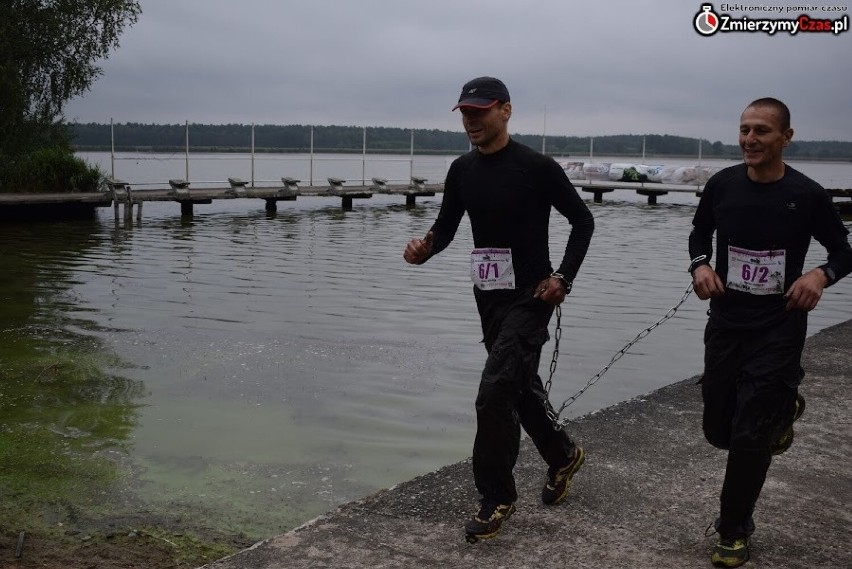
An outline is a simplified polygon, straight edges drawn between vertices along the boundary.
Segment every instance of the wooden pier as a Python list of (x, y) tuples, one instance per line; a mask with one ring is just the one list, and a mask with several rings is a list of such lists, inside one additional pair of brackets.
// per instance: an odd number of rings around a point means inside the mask
[[(354, 200), (371, 198), (375, 194), (405, 196), (407, 207), (415, 207), (417, 197), (430, 197), (443, 190), (443, 184), (428, 184), (426, 178), (414, 177), (409, 184), (392, 184), (382, 178), (373, 178), (371, 185), (347, 186), (344, 179), (330, 177), (328, 186), (300, 186), (301, 180), (284, 177), (281, 186), (259, 187), (250, 187), (246, 181), (236, 178), (228, 178), (228, 186), (216, 187), (192, 188), (189, 181), (175, 179), (169, 180), (169, 188), (149, 189), (133, 189), (130, 184), (118, 179), (107, 179), (101, 192), (81, 193), (0, 193), (0, 210), (11, 210), (15, 208), (31, 208), (41, 206), (80, 205), (92, 208), (113, 206), (116, 218), (132, 219), (135, 205), (137, 219), (141, 219), (143, 203), (156, 201), (180, 203), (181, 216), (193, 216), (195, 205), (210, 204), (213, 200), (230, 199), (264, 199), (266, 211), (275, 212), (279, 201), (294, 201), (301, 196), (338, 198), (344, 211), (352, 209)], [(124, 209), (123, 215), (119, 214), (123, 205)]]
[[(648, 205), (654, 205), (658, 203), (658, 197), (672, 193), (691, 193), (700, 198), (703, 192), (703, 185), (688, 185), (668, 184), (649, 182), (617, 182), (602, 180), (572, 180), (572, 184), (583, 192), (593, 193), (593, 203), (603, 203), (603, 194), (618, 190), (633, 190), (639, 195), (646, 196)], [(844, 214), (852, 214), (852, 189), (833, 189), (826, 189), (837, 207)], [(842, 198), (838, 202), (837, 198)]]
[(407, 206), (414, 207), (417, 197), (429, 197), (442, 190), (442, 184), (427, 184), (424, 178), (414, 177), (409, 184), (388, 184), (386, 179), (372, 178), (372, 185), (345, 186), (346, 180), (338, 178), (328, 178), (329, 186), (300, 186), (301, 181), (293, 178), (283, 177), (281, 187), (250, 187), (246, 181), (236, 178), (228, 178), (229, 187), (216, 188), (191, 188), (189, 182), (182, 180), (169, 180), (170, 189), (132, 190), (129, 185), (120, 180), (107, 180), (107, 186), (112, 197), (117, 219), (120, 205), (125, 204), (124, 218), (132, 218), (132, 206), (137, 205), (137, 217), (141, 217), (142, 204), (147, 201), (173, 201), (181, 203), (181, 212), (183, 216), (192, 216), (194, 204), (209, 204), (215, 199), (261, 199), (265, 201), (265, 209), (270, 212), (276, 212), (278, 201), (294, 201), (301, 196), (325, 197), (340, 198), (343, 211), (351, 210), (355, 199), (366, 199), (378, 194), (405, 196)]
[(691, 185), (633, 182), (620, 182), (601, 180), (571, 180), (574, 186), (584, 192), (593, 193), (593, 203), (603, 203), (603, 194), (618, 190), (633, 190), (639, 195), (646, 196), (648, 205), (656, 205), (658, 197), (670, 193), (691, 193), (698, 197), (702, 196), (703, 185)]
[[(169, 188), (151, 189), (132, 189), (130, 185), (122, 180), (108, 179), (101, 192), (83, 193), (0, 193), (0, 212), (8, 214), (16, 208), (31, 208), (65, 205), (84, 208), (113, 207), (116, 219), (132, 219), (135, 205), (137, 219), (141, 219), (143, 203), (154, 201), (179, 202), (182, 216), (193, 216), (195, 205), (210, 204), (213, 200), (230, 199), (264, 199), (266, 211), (276, 212), (279, 201), (294, 201), (299, 197), (324, 197), (340, 199), (342, 210), (351, 210), (355, 199), (369, 199), (374, 195), (405, 196), (407, 207), (415, 207), (417, 197), (430, 197), (443, 192), (443, 184), (428, 184), (425, 178), (413, 177), (409, 183), (395, 184), (381, 178), (373, 178), (371, 185), (347, 185), (346, 179), (328, 178), (328, 186), (302, 186), (300, 180), (284, 177), (280, 186), (252, 187), (245, 181), (237, 178), (229, 178), (226, 185), (219, 187), (193, 188), (189, 181), (174, 179), (169, 181)], [(688, 193), (700, 198), (704, 185), (684, 185), (647, 182), (619, 182), (603, 180), (570, 180), (579, 191), (593, 194), (593, 203), (602, 203), (604, 194), (619, 190), (629, 190), (646, 197), (649, 205), (657, 205), (659, 197), (672, 193)], [(852, 214), (852, 189), (827, 189), (841, 213)]]

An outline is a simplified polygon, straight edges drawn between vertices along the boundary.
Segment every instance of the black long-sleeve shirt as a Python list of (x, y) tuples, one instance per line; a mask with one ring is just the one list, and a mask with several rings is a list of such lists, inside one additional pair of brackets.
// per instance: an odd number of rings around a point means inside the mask
[[(712, 237), (715, 230), (718, 251), (715, 270), (726, 287), (726, 293), (710, 300), (711, 316), (715, 322), (724, 327), (753, 329), (771, 325), (784, 315), (786, 302), (782, 295), (802, 273), (811, 238), (815, 238), (828, 252), (827, 262), (820, 267), (832, 269), (836, 281), (852, 272), (852, 252), (848, 240), (848, 232), (827, 192), (817, 183), (790, 166), (786, 166), (783, 178), (773, 183), (756, 183), (747, 178), (747, 165), (741, 164), (717, 172), (706, 184), (693, 221), (694, 228), (689, 237), (689, 252), (692, 259), (706, 254), (708, 263), (712, 255)], [(758, 251), (785, 251), (785, 277), (782, 290), (775, 294), (757, 295), (729, 288), (729, 247)]]
[(589, 246), (594, 228), (593, 216), (562, 169), (554, 160), (510, 139), (508, 146), (492, 154), (483, 154), (476, 149), (456, 159), (451, 165), (446, 178), (441, 209), (433, 227), (433, 254), (439, 253), (452, 241), (465, 211), (470, 219), (475, 247), (511, 248), (517, 289), (536, 283), (553, 272), (550, 259), (548, 236), (551, 208), (556, 208), (571, 224), (570, 236), (557, 271), (571, 282), (576, 276)]

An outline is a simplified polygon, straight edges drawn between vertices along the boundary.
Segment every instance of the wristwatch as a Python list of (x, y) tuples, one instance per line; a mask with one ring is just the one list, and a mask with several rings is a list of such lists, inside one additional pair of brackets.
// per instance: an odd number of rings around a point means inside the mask
[(831, 267), (823, 266), (819, 268), (821, 268), (825, 274), (828, 280), (827, 286), (835, 283), (836, 279), (836, 275), (834, 271)]

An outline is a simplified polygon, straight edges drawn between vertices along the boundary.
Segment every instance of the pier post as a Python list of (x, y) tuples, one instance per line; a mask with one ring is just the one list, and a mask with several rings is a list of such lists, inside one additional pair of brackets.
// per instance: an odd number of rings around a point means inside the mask
[(593, 203), (603, 203), (603, 194), (614, 191), (613, 188), (597, 187), (586, 186), (580, 185), (582, 191), (586, 192), (593, 193)]
[(131, 190), (129, 185), (122, 180), (112, 177), (108, 177), (105, 181), (113, 202), (115, 222), (119, 220), (119, 211), (121, 203), (125, 203), (125, 217), (127, 217), (127, 204), (131, 202)]
[(663, 195), (667, 195), (668, 192), (665, 191), (653, 190), (638, 189), (636, 194), (647, 196), (647, 205), (657, 205), (657, 200), (658, 196)]

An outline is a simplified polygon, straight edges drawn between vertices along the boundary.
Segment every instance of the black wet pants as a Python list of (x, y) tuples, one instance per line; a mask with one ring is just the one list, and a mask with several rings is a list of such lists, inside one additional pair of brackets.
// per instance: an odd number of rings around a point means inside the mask
[(737, 330), (721, 329), (708, 322), (705, 332), (705, 371), (701, 382), (704, 405), (703, 428), (706, 439), (715, 446), (728, 451), (726, 471), (720, 499), (720, 514), (716, 529), (724, 537), (745, 537), (754, 530), (752, 513), (763, 486), (772, 457), (770, 447), (791, 424), (799, 385), (804, 375), (801, 365), (801, 356), (807, 329), (807, 312), (790, 311), (783, 322), (769, 328), (757, 330)]
[(547, 329), (554, 307), (533, 297), (534, 286), (509, 293), (474, 291), (482, 322), (485, 346), (488, 353), (476, 401), (477, 429), (473, 451), (473, 470), (476, 487), (483, 498), (505, 504), (516, 502), (517, 496), (513, 471), (519, 452), (521, 426), (530, 436), (548, 466), (555, 469), (568, 464), (574, 456), (574, 443), (563, 430), (556, 430), (547, 414), (547, 397), (538, 370), (542, 347), (549, 337)]

